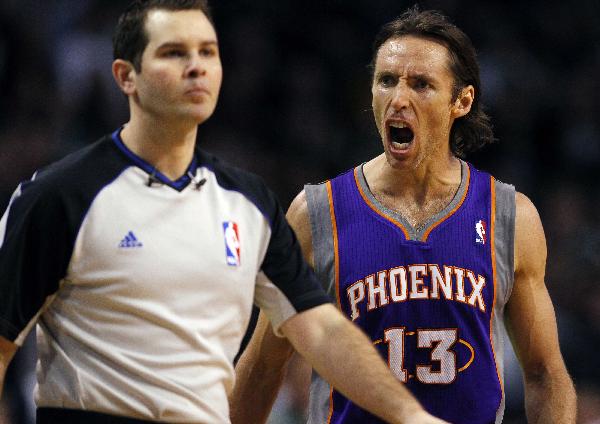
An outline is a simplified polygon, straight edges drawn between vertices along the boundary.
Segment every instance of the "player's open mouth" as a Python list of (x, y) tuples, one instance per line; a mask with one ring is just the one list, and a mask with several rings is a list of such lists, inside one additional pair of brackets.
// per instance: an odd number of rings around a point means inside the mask
[(412, 142), (414, 138), (414, 134), (412, 130), (404, 123), (400, 122), (389, 122), (389, 139), (391, 144), (394, 149), (403, 150), (408, 148)]

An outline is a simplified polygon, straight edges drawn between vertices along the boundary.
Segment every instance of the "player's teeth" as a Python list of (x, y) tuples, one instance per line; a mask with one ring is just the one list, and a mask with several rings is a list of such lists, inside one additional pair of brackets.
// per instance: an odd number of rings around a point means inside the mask
[(406, 128), (407, 126), (403, 123), (392, 123), (389, 125), (395, 128)]
[(410, 143), (405, 143), (391, 142), (392, 146), (397, 149), (405, 149), (409, 147)]

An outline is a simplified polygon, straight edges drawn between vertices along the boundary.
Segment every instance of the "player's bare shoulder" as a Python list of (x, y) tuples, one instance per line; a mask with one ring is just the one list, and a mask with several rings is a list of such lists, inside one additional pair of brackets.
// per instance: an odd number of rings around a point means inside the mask
[(307, 199), (305, 190), (302, 190), (293, 200), (287, 212), (286, 217), (290, 225), (294, 230), (299, 241), (305, 258), (312, 267), (314, 264), (311, 228)]

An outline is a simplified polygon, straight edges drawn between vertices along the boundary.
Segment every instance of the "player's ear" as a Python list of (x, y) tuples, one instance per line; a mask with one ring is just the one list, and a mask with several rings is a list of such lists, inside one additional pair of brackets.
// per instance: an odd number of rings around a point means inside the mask
[(112, 70), (113, 76), (117, 84), (123, 93), (127, 95), (132, 95), (135, 91), (135, 80), (136, 72), (134, 67), (132, 63), (128, 61), (121, 59), (115, 59), (112, 65)]
[(454, 118), (459, 118), (468, 114), (471, 109), (474, 99), (475, 94), (473, 85), (468, 85), (461, 90), (454, 102), (452, 109), (452, 114)]

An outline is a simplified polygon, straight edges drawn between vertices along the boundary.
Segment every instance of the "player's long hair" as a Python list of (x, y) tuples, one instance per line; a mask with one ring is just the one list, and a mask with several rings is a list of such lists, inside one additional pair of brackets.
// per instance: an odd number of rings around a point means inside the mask
[(148, 43), (148, 36), (145, 30), (145, 23), (148, 12), (155, 9), (162, 9), (171, 11), (188, 10), (199, 10), (203, 12), (211, 23), (214, 24), (207, 0), (134, 0), (129, 5), (118, 21), (113, 37), (113, 58), (126, 60), (132, 63), (137, 72), (141, 72), (141, 57)]
[(408, 10), (395, 20), (384, 25), (376, 36), (373, 47), (373, 57), (371, 66), (373, 70), (380, 47), (389, 39), (409, 35), (435, 40), (443, 44), (448, 49), (450, 61), (450, 68), (454, 77), (454, 83), (452, 96), (454, 100), (465, 86), (472, 85), (475, 91), (475, 97), (469, 113), (461, 118), (456, 119), (451, 130), (450, 139), (450, 146), (453, 153), (461, 158), (467, 153), (475, 151), (486, 145), (495, 141), (491, 122), (489, 117), (483, 110), (481, 99), (481, 87), (479, 67), (475, 50), (471, 41), (465, 33), (453, 24), (440, 12), (431, 10), (421, 11), (416, 5)]

